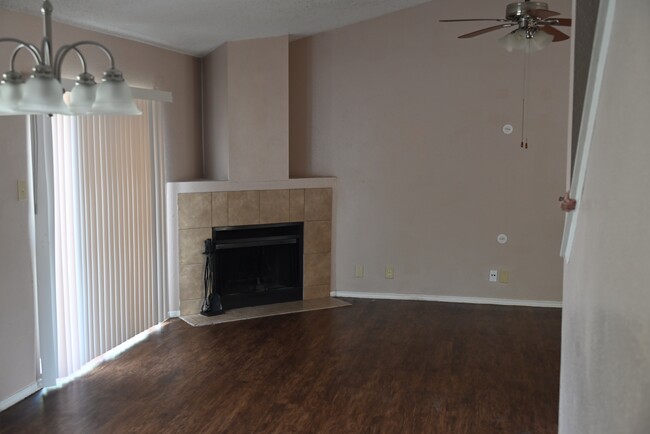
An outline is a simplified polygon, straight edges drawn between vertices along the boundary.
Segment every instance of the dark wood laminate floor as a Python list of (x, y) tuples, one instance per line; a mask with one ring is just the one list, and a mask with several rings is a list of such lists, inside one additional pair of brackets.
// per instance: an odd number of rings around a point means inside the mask
[(556, 433), (558, 412), (561, 310), (426, 302), (352, 300), (350, 307), (294, 314), (195, 328), (175, 319), (132, 349), (81, 378), (46, 395), (36, 394), (0, 414), (0, 432), (7, 433), (376, 433), (531, 434)]

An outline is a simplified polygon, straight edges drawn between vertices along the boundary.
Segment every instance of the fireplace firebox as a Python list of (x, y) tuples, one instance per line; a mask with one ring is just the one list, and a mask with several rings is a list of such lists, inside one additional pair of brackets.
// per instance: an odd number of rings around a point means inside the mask
[(271, 224), (213, 228), (213, 292), (221, 296), (221, 302), (224, 309), (252, 306), (299, 300), (303, 299), (303, 222), (293, 223)]

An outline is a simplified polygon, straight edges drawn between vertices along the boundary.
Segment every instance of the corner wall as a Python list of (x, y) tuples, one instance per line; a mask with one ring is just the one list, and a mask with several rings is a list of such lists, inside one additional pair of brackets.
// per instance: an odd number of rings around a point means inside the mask
[(289, 106), (288, 60), (289, 48), (288, 35), (226, 43), (205, 57), (203, 72), (205, 91), (204, 99), (205, 169), (206, 177), (213, 180), (253, 181), (287, 180), (289, 176)]
[[(650, 110), (650, 51), (647, 46), (650, 36), (647, 20), (650, 15), (650, 4), (645, 0), (617, 0), (609, 45), (583, 192), (578, 207), (576, 232), (570, 258), (565, 267), (565, 296), (563, 316), (559, 428), (560, 434), (604, 434), (617, 433), (642, 434), (650, 432), (650, 416), (647, 411), (650, 400), (650, 240), (650, 202), (648, 198), (650, 151), (647, 129)], [(602, 0), (601, 7), (613, 2)]]
[[(472, 39), (457, 39), (458, 35), (482, 28), (480, 23), (438, 23), (439, 19), (498, 15), (505, 4), (496, 0), (466, 3), (448, 0), (426, 4), (290, 43), (290, 177), (337, 176), (337, 228), (335, 243), (335, 291), (394, 295), (422, 295), (533, 301), (560, 301), (562, 297), (562, 263), (559, 253), (564, 216), (558, 209), (557, 198), (564, 192), (569, 85), (569, 42), (559, 42), (531, 56), (527, 122), (528, 150), (520, 148), (523, 54), (506, 52), (496, 42), (506, 31), (495, 32)], [(489, 269), (509, 270), (509, 284), (487, 282)], [(565, 17), (571, 14), (570, 0), (552, 4)], [(364, 264), (364, 278), (354, 278), (355, 264)], [(395, 279), (384, 278), (384, 266), (394, 266)], [(495, 241), (499, 233), (508, 234), (508, 243), (502, 246)], [(504, 123), (515, 127), (512, 136), (502, 133)]]
[(228, 102), (229, 98), (228, 87), (228, 43), (222, 45), (202, 59), (203, 101), (203, 109), (202, 116), (204, 120), (202, 124), (203, 132), (203, 169), (205, 178), (214, 180), (225, 181), (229, 179), (229, 145)]

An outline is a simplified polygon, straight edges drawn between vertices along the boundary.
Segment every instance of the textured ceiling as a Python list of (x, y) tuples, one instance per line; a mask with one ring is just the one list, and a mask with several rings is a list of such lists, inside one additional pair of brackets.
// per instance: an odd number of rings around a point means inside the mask
[[(423, 3), (429, 0), (113, 0), (50, 0), (54, 8), (53, 20), (92, 30), (119, 36), (198, 56), (205, 55), (226, 41), (283, 35), (287, 34), (296, 37), (305, 36), (350, 24)], [(34, 15), (40, 15), (41, 0), (0, 0), (0, 7)]]

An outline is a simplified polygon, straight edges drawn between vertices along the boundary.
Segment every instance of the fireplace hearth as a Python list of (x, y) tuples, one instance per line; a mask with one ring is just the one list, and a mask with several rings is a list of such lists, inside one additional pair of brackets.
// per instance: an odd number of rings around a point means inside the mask
[(223, 308), (227, 309), (301, 300), (303, 299), (303, 222), (213, 228), (213, 240), (214, 251), (212, 260), (213, 272), (213, 291), (220, 295)]

